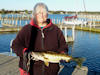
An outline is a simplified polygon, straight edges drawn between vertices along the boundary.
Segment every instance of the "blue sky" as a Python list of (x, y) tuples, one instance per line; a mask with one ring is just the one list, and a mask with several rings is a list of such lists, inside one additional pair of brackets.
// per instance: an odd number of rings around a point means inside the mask
[[(0, 9), (4, 9), (2, 8), (9, 10), (24, 10), (22, 9), (26, 10), (24, 9), (31, 10), (32, 10), (35, 4), (39, 2), (43, 2), (44, 3), (48, 6), (49, 10), (54, 10), (54, 11), (58, 10), (73, 11), (84, 11), (85, 10), (83, 4), (83, 0), (1, 0), (0, 3)], [(100, 11), (100, 0), (84, 0), (85, 2), (85, 6), (87, 11)]]

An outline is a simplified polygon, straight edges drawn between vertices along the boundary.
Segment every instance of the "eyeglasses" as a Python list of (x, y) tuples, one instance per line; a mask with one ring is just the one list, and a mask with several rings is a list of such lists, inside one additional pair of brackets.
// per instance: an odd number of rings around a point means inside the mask
[(45, 12), (39, 12), (35, 14), (38, 16), (47, 16), (47, 13)]

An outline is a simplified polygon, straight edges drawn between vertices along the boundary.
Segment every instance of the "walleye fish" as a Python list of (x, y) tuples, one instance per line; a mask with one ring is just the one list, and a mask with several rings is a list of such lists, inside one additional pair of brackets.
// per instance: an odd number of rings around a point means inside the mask
[(31, 52), (31, 57), (32, 55), (31, 59), (37, 61), (42, 60), (40, 61), (44, 61), (45, 65), (48, 66), (49, 66), (49, 63), (60, 63), (61, 60), (63, 60), (67, 62), (71, 61), (75, 61), (81, 68), (82, 64), (82, 63), (85, 59), (86, 58), (82, 58), (69, 56), (63, 53), (59, 53), (48, 51), (46, 52)]

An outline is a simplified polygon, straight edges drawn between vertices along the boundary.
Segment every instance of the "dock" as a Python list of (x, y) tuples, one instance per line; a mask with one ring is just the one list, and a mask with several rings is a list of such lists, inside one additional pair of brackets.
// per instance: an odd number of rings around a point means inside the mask
[(0, 54), (0, 75), (20, 75), (19, 72), (18, 64), (19, 58), (17, 57), (4, 55), (2, 54)]
[(15, 32), (19, 31), (22, 27), (16, 27), (18, 26), (14, 27), (0, 27), (0, 32)]

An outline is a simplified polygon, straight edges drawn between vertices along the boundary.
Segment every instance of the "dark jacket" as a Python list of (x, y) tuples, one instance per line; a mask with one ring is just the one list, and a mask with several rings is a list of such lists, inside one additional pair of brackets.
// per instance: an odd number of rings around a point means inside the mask
[[(49, 24), (42, 29), (39, 27), (37, 26), (39, 25), (34, 24), (34, 22), (35, 21), (31, 20), (30, 24), (24, 26), (19, 32), (17, 36), (13, 42), (12, 45), (12, 47), (14, 51), (17, 55), (18, 56), (20, 57), (19, 66), (19, 67), (23, 69), (23, 50), (27, 49), (31, 51), (47, 51), (62, 52), (68, 52), (68, 47), (66, 43), (65, 39), (62, 32), (56, 25), (52, 24), (51, 20), (48, 20), (47, 23)], [(31, 61), (34, 62), (34, 64), (32, 63), (31, 69), (32, 67), (33, 69), (34, 75), (41, 75), (44, 71), (44, 75), (57, 75), (57, 73), (59, 69), (59, 64), (56, 64), (50, 63), (49, 67), (43, 66), (44, 64), (44, 62), (40, 61)]]

